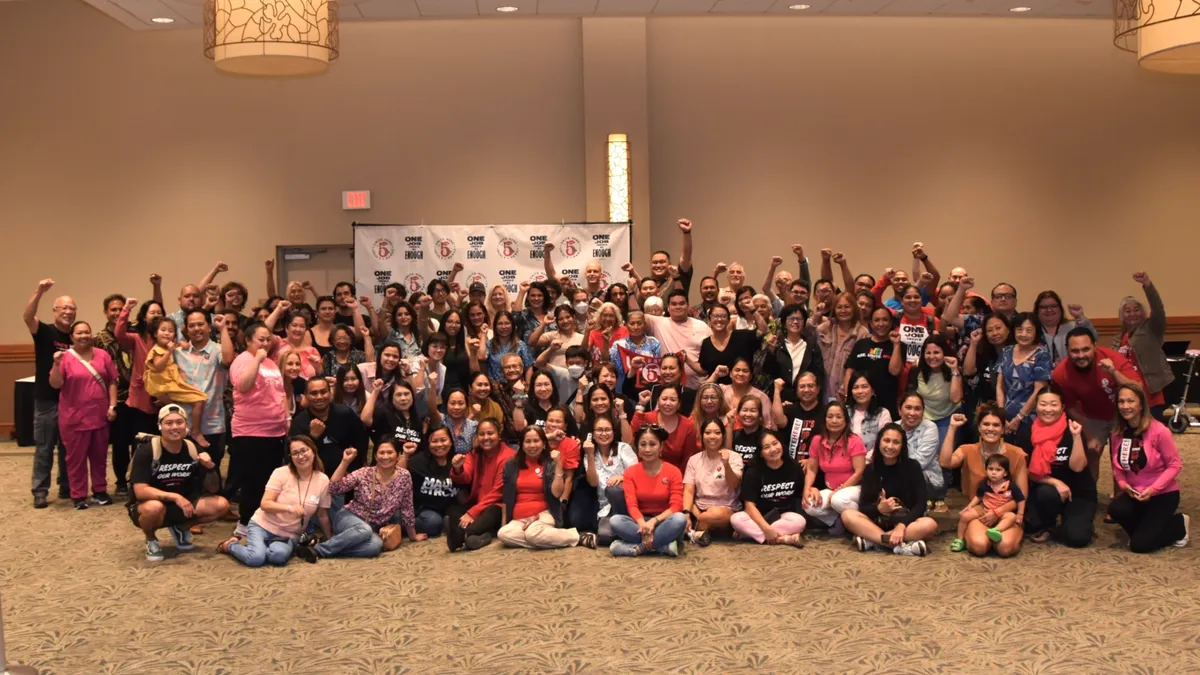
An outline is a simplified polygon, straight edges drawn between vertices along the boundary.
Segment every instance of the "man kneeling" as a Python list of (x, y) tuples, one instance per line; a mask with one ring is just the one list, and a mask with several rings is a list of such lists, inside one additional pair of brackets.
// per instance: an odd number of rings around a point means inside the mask
[(162, 527), (168, 528), (180, 552), (194, 549), (189, 530), (191, 525), (212, 522), (228, 511), (229, 505), (225, 497), (203, 494), (205, 470), (216, 468), (208, 453), (198, 453), (191, 441), (185, 439), (188, 433), (186, 413), (180, 405), (169, 404), (161, 409), (158, 416), (161, 437), (142, 437), (132, 459), (128, 513), (135, 526), (145, 533), (147, 561), (162, 561), (164, 556), (155, 532)]

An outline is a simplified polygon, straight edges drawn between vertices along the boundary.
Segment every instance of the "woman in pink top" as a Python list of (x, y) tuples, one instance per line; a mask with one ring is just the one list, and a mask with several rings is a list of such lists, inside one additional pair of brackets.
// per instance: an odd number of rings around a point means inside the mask
[[(832, 534), (841, 534), (844, 530), (840, 516), (844, 511), (858, 508), (861, 489), (860, 485), (866, 464), (866, 450), (859, 436), (851, 432), (849, 426), (850, 416), (845, 404), (836, 401), (830, 403), (826, 409), (820, 433), (814, 436), (810, 445), (810, 461), (807, 466), (804, 496), (804, 511), (811, 517), (828, 525)], [(818, 472), (823, 472), (826, 486), (823, 490), (817, 487)]]
[(239, 459), (239, 464), (242, 468), (242, 490), (239, 508), (239, 527), (234, 534), (244, 536), (252, 515), (258, 510), (266, 485), (273, 471), (283, 463), (284, 448), (288, 425), (285, 401), (284, 377), (278, 365), (268, 357), (268, 350), (273, 338), (268, 327), (260, 322), (248, 326), (245, 333), (247, 349), (235, 359), (230, 368), (234, 405), (231, 426), (232, 437), (231, 450)]
[(730, 520), (735, 513), (741, 510), (739, 495), (743, 470), (743, 459), (739, 454), (725, 447), (726, 431), (723, 421), (712, 418), (701, 429), (701, 452), (691, 456), (688, 460), (683, 478), (684, 487), (683, 510), (689, 517), (689, 540), (700, 546), (707, 546), (711, 540), (710, 530), (724, 531), (730, 529)]
[(166, 315), (161, 304), (153, 300), (143, 303), (137, 314), (136, 323), (131, 328), (129, 317), (138, 300), (129, 298), (118, 317), (114, 327), (114, 336), (122, 349), (132, 354), (132, 367), (130, 376), (129, 393), (126, 403), (132, 416), (132, 432), (156, 434), (158, 430), (157, 423), (157, 407), (147, 392), (144, 383), (147, 356), (154, 343), (154, 336), (150, 334), (149, 327), (157, 319)]
[(1180, 501), (1178, 476), (1182, 468), (1182, 462), (1170, 432), (1164, 425), (1152, 417), (1146, 394), (1140, 384), (1121, 384), (1117, 389), (1118, 429), (1111, 436), (1113, 475), (1119, 491), (1110, 504), (1108, 514), (1128, 533), (1130, 550), (1139, 553), (1152, 552), (1169, 545), (1182, 548), (1188, 544), (1190, 517), (1176, 512)]
[(287, 301), (280, 301), (264, 323), (269, 331), (273, 332), (280, 318), (286, 316), (285, 335), (283, 339), (273, 335), (268, 354), (275, 363), (282, 364), (284, 356), (288, 353), (297, 353), (300, 357), (300, 376), (308, 380), (323, 372), (324, 364), (319, 352), (312, 344), (309, 330), (308, 316), (301, 312), (288, 312), (292, 305)]
[(56, 352), (49, 376), (49, 384), (59, 391), (58, 426), (66, 451), (66, 463), (71, 496), (77, 509), (86, 509), (89, 464), (94, 504), (107, 505), (114, 503), (107, 493), (106, 466), (110, 422), (116, 418), (117, 394), (117, 375), (114, 363), (104, 350), (94, 348), (90, 325), (79, 320), (71, 326), (72, 348), (66, 352)]

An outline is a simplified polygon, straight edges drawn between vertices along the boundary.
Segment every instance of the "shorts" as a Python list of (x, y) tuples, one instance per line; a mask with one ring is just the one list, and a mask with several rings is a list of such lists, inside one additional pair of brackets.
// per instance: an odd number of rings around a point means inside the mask
[[(161, 526), (165, 527), (186, 524), (190, 519), (183, 512), (181, 508), (173, 502), (163, 502), (166, 510), (164, 520)], [(132, 522), (136, 527), (140, 528), (138, 507), (141, 502), (135, 502), (128, 505), (127, 510), (129, 516)], [(198, 502), (198, 498), (190, 500), (194, 508)]]

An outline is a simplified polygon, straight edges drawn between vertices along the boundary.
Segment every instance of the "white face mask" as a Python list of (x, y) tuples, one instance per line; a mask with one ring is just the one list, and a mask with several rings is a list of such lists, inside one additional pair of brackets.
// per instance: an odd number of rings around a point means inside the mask
[(582, 315), (586, 314), (588, 310), (588, 304), (584, 302), (579, 302), (574, 304), (574, 309), (577, 314)]
[(567, 369), (570, 378), (574, 379), (578, 379), (582, 377), (585, 371), (585, 367), (578, 365), (570, 365)]

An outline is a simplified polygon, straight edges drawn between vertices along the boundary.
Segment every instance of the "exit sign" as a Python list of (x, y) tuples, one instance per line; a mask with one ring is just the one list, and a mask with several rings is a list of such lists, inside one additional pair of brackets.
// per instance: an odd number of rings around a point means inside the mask
[(342, 191), (342, 206), (343, 210), (367, 210), (371, 208), (370, 191)]

